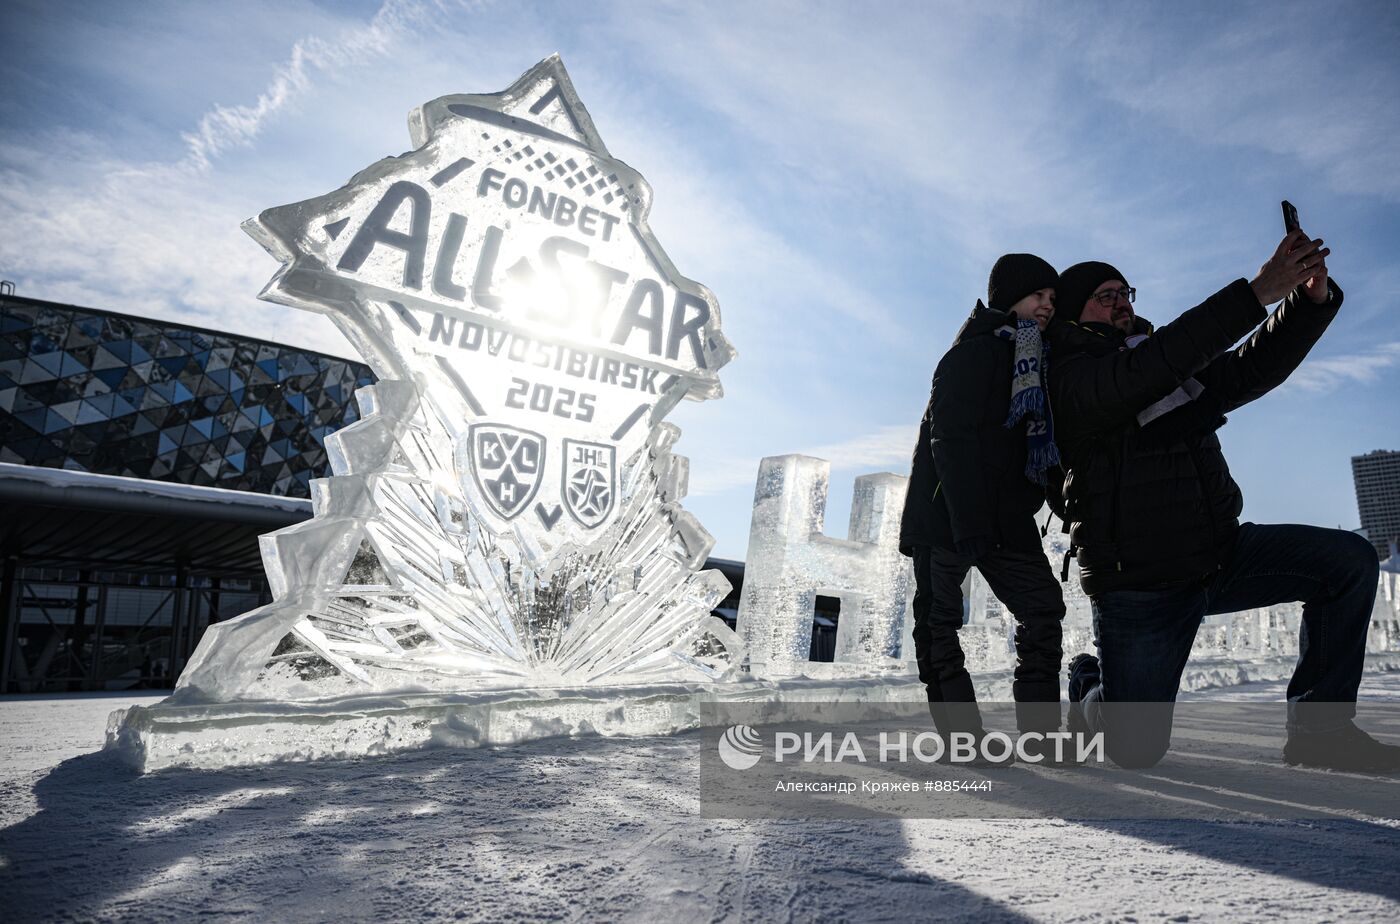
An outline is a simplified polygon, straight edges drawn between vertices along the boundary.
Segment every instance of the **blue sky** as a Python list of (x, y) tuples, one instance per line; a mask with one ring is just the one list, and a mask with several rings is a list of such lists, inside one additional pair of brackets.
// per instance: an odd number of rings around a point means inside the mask
[(692, 465), (690, 507), (717, 539), (716, 555), (743, 558), (758, 459), (801, 451), (833, 462), (828, 532), (843, 536), (853, 477), (873, 470), (904, 473), (933, 369), (1003, 251), (1035, 251), (1060, 268), (1087, 258), (1114, 262), (1139, 290), (1139, 313), (1161, 324), (1240, 276), (1251, 277), (1282, 237), (1278, 199), (1293, 200), (1309, 233), (1328, 239), (1332, 272), (1348, 295), (1342, 313), (1289, 384), (1235, 414), (1221, 434), (1251, 520), (1357, 526), (1348, 457), (1400, 444), (1400, 8), (1388, 3), (1085, 4), (621, 3), (9, 2), (0, 11), (0, 270), (23, 294), (214, 326), (348, 355), (349, 348), (326, 319), (255, 300), (276, 264), (237, 226), (263, 209), (331, 191), (368, 163), (408, 149), (406, 116), (414, 106), (446, 93), (499, 91), (546, 54), (559, 51), (610, 150), (642, 172), (656, 189), (651, 225), (680, 270), (715, 291), (739, 358), (723, 370), (724, 400), (684, 405), (673, 415)]

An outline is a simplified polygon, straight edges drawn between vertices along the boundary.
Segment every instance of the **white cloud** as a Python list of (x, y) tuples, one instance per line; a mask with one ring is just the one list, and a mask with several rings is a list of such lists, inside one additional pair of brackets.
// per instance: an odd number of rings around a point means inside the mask
[[(877, 204), (863, 194), (872, 187), (906, 194), (891, 206), (910, 206), (912, 198), (954, 226), (949, 236), (972, 249), (1002, 246), (985, 238), (992, 227), (1054, 220), (1054, 207), (1092, 171), (1063, 161), (1064, 144), (1057, 132), (1061, 89), (1056, 72), (1053, 46), (990, 45), (988, 39), (1013, 27), (1012, 14), (964, 7), (907, 8), (895, 16), (863, 16), (850, 7), (764, 3), (731, 8), (724, 17), (712, 17), (702, 4), (628, 9), (625, 28), (649, 66), (673, 76), (697, 104), (741, 125), (747, 142), (760, 141), (770, 150), (773, 168), (820, 184), (842, 203)], [(1035, 79), (1008, 65), (1007, 55), (1020, 55)], [(678, 53), (675, 37), (684, 35), (684, 53)]]
[[(793, 450), (792, 454), (811, 456), (830, 462), (832, 472), (849, 472), (855, 470), (860, 474), (888, 471), (903, 475), (907, 472), (918, 429), (916, 425), (887, 425), (842, 441)], [(692, 469), (690, 494), (697, 497), (717, 494), (755, 484), (760, 459), (754, 458), (706, 459), (706, 465)]]
[(354, 355), (348, 345), (323, 317), (254, 300), (273, 268), (263, 251), (238, 228), (248, 210), (243, 194), (220, 183), (218, 178), (175, 164), (133, 165), (104, 158), (97, 140), (69, 137), (61, 161), (44, 151), (11, 143), (0, 144), (0, 208), (7, 216), (0, 239), (0, 263), (17, 283), (21, 294), (156, 317), (291, 343), (341, 355)]
[(182, 135), (188, 149), (188, 163), (202, 169), (208, 168), (211, 159), (231, 147), (250, 144), (262, 130), (267, 121), (281, 112), (311, 86), (314, 71), (324, 72), (359, 64), (385, 55), (414, 29), (420, 27), (429, 18), (429, 8), (414, 0), (387, 0), (365, 26), (351, 29), (332, 41), (313, 36), (295, 41), (288, 61), (277, 69), (268, 85), (253, 104), (216, 106), (201, 118), (196, 130)]
[(239, 229), (243, 219), (273, 202), (259, 194), (272, 181), (255, 170), (235, 178), (217, 159), (234, 148), (251, 145), (299, 97), (314, 91), (313, 76), (327, 77), (385, 56), (430, 20), (436, 8), (410, 0), (388, 0), (366, 24), (344, 28), (333, 38), (309, 36), (295, 42), (287, 62), (277, 68), (252, 105), (216, 105), (202, 116), (194, 130), (182, 135), (185, 154), (166, 159), (120, 160), (109, 155), (103, 138), (65, 129), (10, 136), (0, 144), (0, 207), (8, 217), (0, 233), (0, 262), (23, 294), (134, 313), (270, 339), (350, 357), (355, 351), (324, 317), (254, 300), (274, 268), (264, 252)]
[(1291, 375), (1286, 384), (1315, 394), (1325, 394), (1350, 385), (1371, 385), (1378, 381), (1384, 373), (1400, 366), (1400, 341), (1392, 341), (1377, 345), (1367, 350), (1347, 355), (1341, 355), (1308, 360)]
[(833, 470), (867, 469), (873, 471), (885, 466), (908, 467), (918, 430), (917, 424), (885, 426), (871, 432), (840, 442), (821, 445), (804, 450), (803, 454), (825, 459), (831, 463)]
[[(897, 343), (902, 329), (892, 311), (858, 283), (819, 261), (782, 235), (744, 203), (731, 182), (660, 131), (641, 126), (625, 126), (606, 139), (611, 150), (624, 152), (626, 160), (638, 165), (658, 192), (650, 224), (683, 273), (695, 273), (701, 281), (720, 291), (722, 312), (728, 317), (726, 292), (733, 292), (753, 310), (747, 323), (762, 327), (775, 336), (774, 348), (782, 349), (806, 338), (811, 317), (845, 316), (854, 327), (889, 343)], [(723, 287), (716, 279), (720, 274), (727, 278)]]
[(1179, 7), (1131, 7), (1115, 4), (1112, 18), (1079, 9), (1077, 20), (1078, 46), (1087, 49), (1081, 64), (1107, 97), (1164, 121), (1198, 142), (1239, 146), (1295, 159), (1324, 176), (1335, 191), (1400, 201), (1400, 88), (1393, 52), (1400, 25), (1394, 5), (1321, 6), (1308, 2), (1254, 4), (1231, 4), (1198, 13), (1184, 38)]

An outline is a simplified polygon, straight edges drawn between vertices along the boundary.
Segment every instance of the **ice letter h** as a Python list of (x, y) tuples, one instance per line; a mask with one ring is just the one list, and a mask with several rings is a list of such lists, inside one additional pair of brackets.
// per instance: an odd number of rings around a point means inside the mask
[(759, 678), (800, 674), (809, 658), (816, 596), (822, 594), (842, 600), (835, 649), (836, 662), (875, 666), (898, 654), (909, 585), (909, 563), (898, 551), (898, 535), (907, 479), (887, 472), (856, 478), (847, 540), (823, 536), (830, 463), (798, 454), (764, 458), (760, 465), (737, 626), (748, 649), (751, 673)]

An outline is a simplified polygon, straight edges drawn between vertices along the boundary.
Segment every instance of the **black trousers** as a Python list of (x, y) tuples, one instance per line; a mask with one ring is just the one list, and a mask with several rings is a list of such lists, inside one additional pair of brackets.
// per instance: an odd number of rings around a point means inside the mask
[[(916, 585), (913, 634), (920, 679), (925, 684), (934, 718), (947, 720), (948, 711), (932, 708), (935, 703), (975, 703), (975, 695), (957, 633), (963, 623), (961, 585), (970, 567), (976, 566), (997, 598), (1006, 606), (1016, 621), (1013, 696), (1017, 703), (1018, 725), (1022, 731), (1053, 731), (1060, 727), (1060, 672), (1062, 657), (1062, 623), (1065, 611), (1061, 589), (1043, 552), (992, 549), (977, 559), (944, 548), (920, 547), (914, 549)], [(955, 710), (968, 718), (951, 723), (959, 728), (981, 720), (975, 707)]]

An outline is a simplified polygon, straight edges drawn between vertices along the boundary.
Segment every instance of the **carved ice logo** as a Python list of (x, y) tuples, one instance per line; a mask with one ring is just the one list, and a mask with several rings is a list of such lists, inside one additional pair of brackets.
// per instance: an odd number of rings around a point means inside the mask
[(725, 765), (734, 770), (746, 770), (757, 764), (761, 755), (761, 735), (748, 725), (736, 725), (727, 729), (720, 739), (717, 746), (719, 757)]
[(610, 154), (558, 58), (552, 56), (500, 93), (440, 96), (409, 114), (413, 151), (368, 165), (339, 190), (265, 211), (244, 228), (283, 263), (261, 297), (328, 315), (369, 363), (379, 381), (357, 393), (362, 419), (326, 439), (334, 476), (314, 484), (315, 518), (262, 539), (274, 603), (210, 627), (179, 684), (187, 697), (296, 700), (377, 690), (465, 689), (480, 686), (704, 681), (733, 677), (743, 657), (737, 636), (710, 613), (730, 589), (720, 572), (701, 570), (713, 540), (682, 506), (687, 463), (670, 451), (680, 432), (664, 420), (679, 401), (721, 397), (719, 371), (733, 356), (713, 293), (679, 273), (649, 229), (652, 189), (638, 172)]
[(512, 427), (492, 424), (474, 426), (471, 432), (472, 470), (488, 501), (503, 518), (512, 519), (526, 508), (538, 489), (545, 451), (545, 441), (542, 436)]
[(565, 460), (563, 493), (566, 507), (572, 516), (585, 527), (592, 528), (605, 520), (612, 509), (616, 492), (615, 465), (615, 448), (611, 445), (564, 439)]

